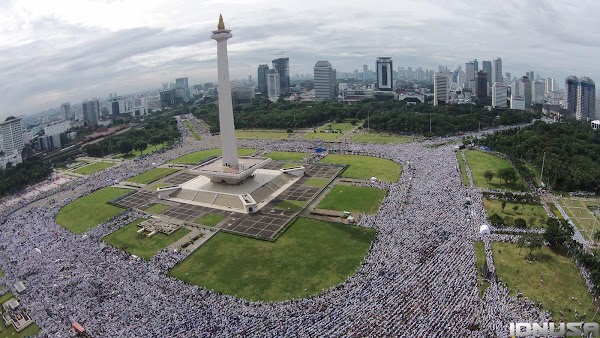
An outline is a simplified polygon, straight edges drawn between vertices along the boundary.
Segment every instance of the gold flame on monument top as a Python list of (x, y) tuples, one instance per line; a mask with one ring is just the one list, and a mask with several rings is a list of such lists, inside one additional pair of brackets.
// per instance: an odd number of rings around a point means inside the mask
[(218, 30), (224, 30), (225, 28), (225, 27), (222, 15), (220, 13), (219, 17), (218, 28), (217, 26)]

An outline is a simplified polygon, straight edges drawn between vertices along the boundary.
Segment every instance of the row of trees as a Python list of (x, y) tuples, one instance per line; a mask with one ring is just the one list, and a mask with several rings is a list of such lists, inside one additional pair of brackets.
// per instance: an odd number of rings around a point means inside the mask
[(2, 197), (17, 193), (29, 185), (35, 184), (48, 178), (52, 171), (51, 167), (45, 164), (42, 159), (36, 158), (29, 159), (15, 166), (9, 164), (6, 169), (0, 171), (0, 197)]
[(588, 125), (575, 122), (546, 124), (540, 121), (529, 127), (497, 133), (475, 142), (490, 147), (509, 156), (521, 174), (526, 178), (533, 178), (534, 174), (525, 166), (524, 161), (531, 163), (540, 169), (545, 157), (543, 181), (556, 190), (574, 191), (578, 190), (600, 192), (600, 133), (591, 129)]
[[(485, 128), (529, 122), (534, 117), (524, 112), (512, 111), (489, 111), (480, 106), (464, 105), (435, 106), (428, 104), (409, 105), (403, 101), (391, 100), (387, 101), (367, 100), (350, 105), (335, 101), (317, 102), (295, 102), (283, 101), (273, 102), (263, 99), (256, 99), (250, 104), (235, 105), (234, 110), (235, 127), (240, 129), (253, 128), (278, 129), (302, 128), (313, 127), (329, 121), (350, 119), (363, 120), (369, 119), (369, 127), (376, 131), (396, 133), (423, 134), (427, 136), (438, 136), (478, 130), (480, 128)], [(203, 103), (193, 107), (180, 108), (181, 113), (191, 112), (197, 117), (202, 119), (209, 125), (211, 132), (218, 132), (218, 106), (214, 103)]]
[(503, 180), (506, 182), (510, 183), (514, 183), (518, 180), (518, 176), (516, 172), (513, 168), (501, 168), (497, 170), (496, 174), (489, 170), (484, 171), (484, 177), (489, 183), (494, 177), (498, 177), (501, 181)]

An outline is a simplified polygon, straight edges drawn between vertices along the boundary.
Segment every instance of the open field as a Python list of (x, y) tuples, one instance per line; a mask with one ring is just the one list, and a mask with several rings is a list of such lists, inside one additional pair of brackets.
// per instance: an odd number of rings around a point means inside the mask
[(415, 138), (411, 136), (391, 135), (378, 134), (374, 134), (368, 133), (370, 134), (358, 134), (352, 137), (352, 141), (356, 142), (375, 143), (379, 144), (396, 143), (404, 143), (411, 142), (415, 140)]
[(341, 176), (345, 177), (369, 180), (373, 176), (382, 181), (389, 182), (395, 182), (399, 179), (402, 169), (400, 165), (390, 160), (368, 156), (354, 155), (340, 155), (330, 154), (320, 161), (324, 163), (345, 164), (350, 165), (342, 172)]
[[(35, 322), (20, 332), (17, 332), (11, 324), (10, 327), (6, 327), (3, 320), (0, 320), (0, 338), (19, 338), (32, 337), (39, 333), (40, 329), (38, 325)], [(10, 292), (8, 292), (1, 296), (0, 297), (0, 304), (5, 302), (14, 297), (14, 295)]]
[[(511, 164), (507, 161), (494, 155), (474, 150), (467, 150), (465, 153), (469, 166), (471, 169), (475, 185), (480, 188), (495, 189), (499, 189), (511, 191), (529, 191), (524, 181), (517, 173), (518, 177), (517, 181), (513, 183), (501, 182), (497, 175), (497, 171), (502, 168), (513, 168)], [(494, 178), (489, 182), (485, 179), (484, 174), (488, 169), (494, 174)]]
[(302, 161), (307, 155), (308, 157), (308, 153), (302, 152), (288, 152), (274, 151), (268, 153), (264, 156), (272, 159), (278, 161)]
[(341, 130), (342, 132), (346, 132), (352, 130), (355, 126), (348, 122), (342, 122), (340, 123), (328, 123), (324, 125), (317, 128), (317, 130), (329, 130), (331, 125), (331, 129), (336, 130)]
[(157, 252), (178, 240), (190, 232), (188, 229), (182, 228), (169, 235), (158, 233), (151, 237), (142, 236), (140, 236), (137, 232), (140, 228), (138, 225), (145, 219), (138, 219), (105, 237), (102, 241), (114, 247), (125, 251), (146, 260), (151, 259)]
[[(548, 216), (545, 210), (541, 204), (536, 204), (518, 203), (507, 201), (504, 210), (502, 210), (502, 201), (497, 199), (489, 199), (484, 197), (483, 202), (488, 216), (491, 216), (493, 212), (503, 218), (509, 216), (515, 219), (520, 218), (524, 219), (527, 223), (527, 228), (544, 228)], [(515, 206), (519, 208), (515, 212), (514, 208)]]
[(150, 213), (159, 214), (167, 210), (170, 206), (164, 204), (156, 203), (155, 203), (145, 210), (145, 211)]
[(542, 304), (542, 310), (551, 310), (553, 322), (570, 322), (579, 321), (575, 316), (575, 312), (586, 315), (582, 320), (588, 321), (592, 319), (596, 306), (591, 306), (592, 297), (589, 293), (577, 267), (573, 261), (561, 253), (544, 246), (540, 253), (533, 253), (538, 257), (530, 264), (527, 259), (528, 249), (519, 250), (515, 243), (494, 242), (492, 245), (494, 261), (499, 279), (505, 282), (513, 295), (517, 292), (522, 292), (523, 296)]
[(328, 179), (320, 178), (316, 178), (312, 177), (314, 178), (310, 178), (302, 185), (309, 187), (314, 187), (321, 188), (325, 186), (329, 183), (330, 180)]
[(287, 200), (283, 200), (281, 203), (276, 206), (276, 209), (293, 211), (295, 212), (299, 211), (304, 207), (306, 203), (301, 201)]
[(216, 225), (226, 218), (227, 217), (225, 217), (221, 215), (210, 213), (208, 213), (195, 220), (195, 223), (206, 226), (212, 227)]
[(465, 187), (470, 187), (470, 183), (468, 177), (466, 169), (465, 164), (462, 157), (460, 150), (456, 155), (457, 159), (461, 172), (461, 179)]
[(58, 213), (56, 217), (56, 223), (77, 234), (81, 234), (90, 229), (121, 213), (124, 209), (105, 203), (127, 193), (131, 190), (110, 187), (106, 187), (101, 189), (97, 190), (90, 194), (82, 197), (64, 206)]
[(179, 169), (165, 168), (155, 168), (136, 176), (127, 179), (127, 181), (137, 183), (144, 184), (148, 184), (154, 182), (167, 176), (180, 170)]
[(335, 185), (333, 188), (319, 204), (316, 208), (331, 210), (346, 211), (358, 213), (375, 214), (388, 191), (370, 187), (366, 187), (341, 185)]
[(170, 275), (189, 283), (198, 285), (219, 292), (251, 300), (274, 301), (305, 297), (342, 282), (358, 269), (375, 235), (376, 230), (301, 218), (294, 222), (276, 242), (269, 242), (220, 232), (171, 270)]
[(186, 120), (184, 123), (194, 139), (199, 140), (203, 139), (197, 130), (192, 124), (192, 123)]
[(273, 139), (277, 140), (288, 139), (291, 134), (284, 131), (257, 131), (241, 130), (237, 130), (235, 133), (237, 138), (246, 139)]
[[(221, 156), (221, 148), (215, 149), (204, 150), (188, 154), (168, 162), (167, 163), (192, 164), (196, 164), (214, 156)], [(244, 148), (238, 148), (238, 156), (246, 156), (252, 154), (256, 149)]]
[(311, 140), (319, 139), (325, 141), (333, 141), (337, 139), (342, 136), (342, 133), (333, 133), (319, 132), (313, 133), (315, 132), (310, 132), (308, 133), (304, 133), (302, 136), (304, 139)]
[(94, 173), (113, 166), (115, 165), (114, 163), (102, 162), (96, 162), (85, 166), (72, 171), (74, 173), (85, 175), (90, 175)]
[(476, 241), (478, 242), (474, 242), (474, 248), (476, 257), (477, 273), (478, 284), (479, 292), (480, 297), (482, 297), (485, 291), (489, 286), (489, 282), (483, 280), (482, 273), (486, 258), (485, 257), (485, 250), (484, 243), (480, 241)]
[(148, 145), (146, 149), (142, 151), (141, 155), (139, 151), (133, 150), (128, 154), (119, 154), (113, 157), (117, 158), (130, 159), (136, 158), (140, 156), (149, 154), (162, 149), (163, 148), (167, 145), (167, 143), (163, 143), (155, 146), (153, 145)]
[(593, 211), (598, 208), (598, 200), (594, 199), (570, 198), (563, 198), (558, 201), (571, 220), (579, 230), (586, 240), (594, 241), (594, 235), (596, 231), (600, 230), (600, 221)]

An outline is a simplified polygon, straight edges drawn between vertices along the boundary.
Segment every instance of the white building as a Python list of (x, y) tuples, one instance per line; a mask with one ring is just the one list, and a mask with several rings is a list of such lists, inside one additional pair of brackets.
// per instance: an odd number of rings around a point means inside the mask
[(109, 115), (121, 114), (125, 114), (127, 112), (128, 108), (127, 102), (127, 98), (123, 96), (117, 96), (109, 99), (108, 101)]
[(450, 76), (446, 73), (435, 73), (434, 90), (434, 98), (433, 103), (435, 107), (441, 104), (447, 104), (448, 102), (450, 91)]
[(532, 102), (540, 104), (540, 103), (544, 103), (545, 93), (545, 84), (542, 82), (538, 81), (534, 81), (531, 83), (532, 89)]
[(314, 67), (314, 82), (315, 98), (318, 100), (330, 100), (335, 98), (335, 87), (336, 83), (335, 75), (335, 71), (332, 66), (328, 61), (317, 61)]
[(21, 152), (24, 146), (22, 124), (21, 118), (16, 118), (10, 115), (4, 122), (0, 123), (0, 132), (2, 135), (2, 149), (3, 151), (0, 155), (0, 168), (4, 169), (9, 162), (15, 165), (22, 162)]
[(492, 106), (495, 108), (506, 108), (507, 106), (507, 95), (508, 87), (500, 82), (495, 82), (492, 86)]
[(557, 84), (556, 80), (553, 78), (549, 78), (545, 79), (545, 92), (549, 93), (550, 92), (554, 92), (558, 91)]
[(515, 110), (525, 110), (525, 98), (521, 96), (511, 95), (511, 102), (510, 109)]
[(275, 72), (267, 74), (267, 84), (268, 98), (272, 100), (279, 97), (280, 95), (280, 83), (279, 74)]
[(393, 77), (392, 72), (393, 66), (391, 57), (378, 57), (376, 61), (377, 80), (376, 87), (377, 91), (393, 91), (394, 87), (393, 86)]
[(146, 110), (159, 111), (161, 108), (160, 99), (160, 95), (152, 95), (150, 96), (146, 96), (142, 97), (142, 105), (143, 105), (148, 109)]
[(497, 58), (492, 61), (492, 74), (488, 74), (488, 76), (491, 76), (491, 82), (492, 84), (496, 82), (500, 83), (501, 85), (503, 82), (503, 75), (502, 60), (501, 58)]
[(600, 130), (600, 120), (593, 120), (592, 122), (591, 120), (591, 125), (592, 129), (596, 130)]
[(82, 103), (82, 113), (85, 124), (86, 123), (89, 125), (96, 125), (98, 124), (100, 108), (99, 104), (99, 100), (96, 98), (89, 100), (84, 100)]

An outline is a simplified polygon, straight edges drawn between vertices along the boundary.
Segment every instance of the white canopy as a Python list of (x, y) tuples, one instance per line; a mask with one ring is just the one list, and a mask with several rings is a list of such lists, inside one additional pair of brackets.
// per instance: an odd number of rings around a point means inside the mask
[(482, 224), (480, 227), (480, 234), (490, 234), (490, 229), (488, 225), (486, 224)]

